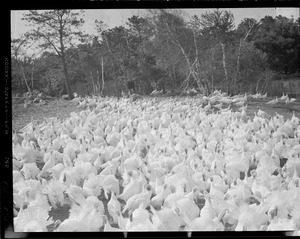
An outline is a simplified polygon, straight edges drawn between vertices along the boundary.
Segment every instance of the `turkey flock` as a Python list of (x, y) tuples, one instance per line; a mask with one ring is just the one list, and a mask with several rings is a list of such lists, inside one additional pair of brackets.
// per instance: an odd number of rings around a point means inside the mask
[[(126, 98), (77, 97), (72, 101), (78, 105), (79, 112), (72, 112), (68, 119), (48, 118), (41, 123), (33, 121), (19, 133), (13, 133), (13, 184), (14, 232), (28, 232), (111, 231), (253, 231), (300, 230), (300, 120), (294, 113), (289, 120), (278, 114), (271, 116), (258, 108), (253, 117), (246, 114), (247, 102), (250, 98), (263, 99), (267, 95), (240, 95), (231, 97), (216, 90), (211, 96), (161, 98), (153, 97), (142, 98), (134, 101)], [(67, 210), (66, 216), (60, 219), (57, 215), (63, 209)], [(276, 98), (275, 101), (290, 102), (293, 100)], [(238, 107), (236, 111), (231, 108)]]

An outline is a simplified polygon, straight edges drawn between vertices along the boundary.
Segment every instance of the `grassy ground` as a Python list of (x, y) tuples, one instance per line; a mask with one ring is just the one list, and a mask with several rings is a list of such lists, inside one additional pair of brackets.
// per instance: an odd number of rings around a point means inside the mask
[(13, 130), (19, 130), (31, 122), (31, 118), (41, 121), (45, 118), (52, 117), (58, 117), (62, 119), (69, 117), (71, 112), (75, 111), (76, 112), (80, 110), (76, 106), (76, 104), (71, 101), (60, 99), (54, 99), (50, 101), (45, 105), (40, 105), (34, 104), (30, 105), (25, 109), (23, 103), (19, 104), (12, 104), (12, 126)]

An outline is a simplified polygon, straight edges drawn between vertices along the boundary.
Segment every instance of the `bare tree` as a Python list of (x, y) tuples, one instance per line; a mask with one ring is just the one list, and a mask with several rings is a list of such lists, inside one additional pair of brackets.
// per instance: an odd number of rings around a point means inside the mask
[(234, 77), (234, 85), (237, 86), (238, 79), (240, 71), (240, 61), (241, 49), (244, 43), (250, 34), (254, 27), (254, 26), (258, 24), (254, 19), (246, 19), (245, 24), (247, 24), (247, 28), (244, 37), (241, 38), (239, 42), (238, 53), (237, 57), (236, 70)]
[(205, 31), (206, 34), (209, 35), (213, 45), (220, 44), (222, 51), (222, 60), (226, 85), (228, 93), (231, 88), (231, 83), (228, 74), (226, 59), (226, 44), (231, 41), (233, 36), (234, 30), (234, 19), (233, 14), (229, 11), (222, 11), (216, 10), (212, 12), (207, 12), (204, 14), (202, 14), (199, 23), (202, 31)]

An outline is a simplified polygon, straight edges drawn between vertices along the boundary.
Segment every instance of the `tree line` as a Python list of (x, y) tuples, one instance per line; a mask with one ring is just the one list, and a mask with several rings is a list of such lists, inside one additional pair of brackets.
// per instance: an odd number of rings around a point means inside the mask
[(14, 92), (29, 92), (37, 89), (51, 95), (68, 94), (71, 99), (74, 91), (80, 94), (121, 95), (121, 90), (126, 91), (126, 82), (133, 80), (138, 94), (148, 94), (154, 89), (161, 89), (165, 92), (182, 91), (193, 87), (208, 95), (216, 89), (221, 89), (229, 94), (248, 92), (265, 91), (269, 83), (281, 73), (299, 72), (300, 52), (300, 19), (295, 20), (280, 16), (275, 17), (267, 16), (259, 21), (247, 18), (243, 19), (239, 25), (235, 28), (233, 15), (230, 11), (220, 10), (209, 11), (199, 16), (195, 15), (187, 19), (182, 10), (156, 9), (149, 9), (146, 17), (133, 16), (127, 20), (125, 25), (109, 28), (104, 22), (96, 20), (95, 25), (98, 35), (84, 34), (82, 28), (84, 21), (81, 17), (84, 11), (66, 10), (30, 11), (24, 15), (23, 20), (32, 25), (32, 30), (17, 39), (12, 39), (12, 88)]

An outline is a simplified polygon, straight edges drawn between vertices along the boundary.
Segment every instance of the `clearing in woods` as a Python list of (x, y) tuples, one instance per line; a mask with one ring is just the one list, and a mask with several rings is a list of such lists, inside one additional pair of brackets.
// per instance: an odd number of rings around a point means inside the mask
[[(77, 103), (61, 99), (57, 99), (49, 101), (47, 105), (30, 105), (26, 110), (22, 104), (13, 104), (13, 130), (19, 130), (31, 122), (31, 119), (37, 120), (41, 123), (44, 118), (53, 117), (57, 117), (63, 119), (69, 117), (71, 112), (78, 112), (82, 110), (82, 109), (77, 108)], [(279, 103), (274, 106), (270, 106), (265, 103), (270, 100), (270, 98), (259, 101), (252, 102), (251, 100), (248, 101), (247, 114), (248, 116), (253, 117), (255, 112), (257, 112), (257, 106), (267, 113), (273, 116), (276, 112), (284, 116), (285, 119), (291, 118), (293, 110), (295, 113), (296, 117), (300, 117), (300, 102), (298, 101), (285, 105), (285, 103)], [(49, 212), (49, 216), (52, 216), (55, 221), (58, 219), (62, 221), (69, 217), (69, 212), (70, 206), (66, 205), (57, 209), (53, 209)], [(105, 198), (103, 193), (98, 197), (105, 204), (105, 214), (108, 218), (111, 225), (114, 226), (112, 219), (107, 210), (107, 206), (108, 200)], [(48, 231), (53, 231), (55, 225), (51, 225), (48, 227)], [(231, 108), (234, 110), (238, 110), (238, 108), (231, 103)], [(122, 179), (121, 175), (117, 175), (117, 179), (121, 181)], [(124, 206), (126, 202), (121, 202), (122, 206)], [(164, 97), (159, 97), (160, 99), (164, 99)], [(226, 104), (223, 108), (227, 108)], [(180, 97), (177, 98), (180, 100)]]

